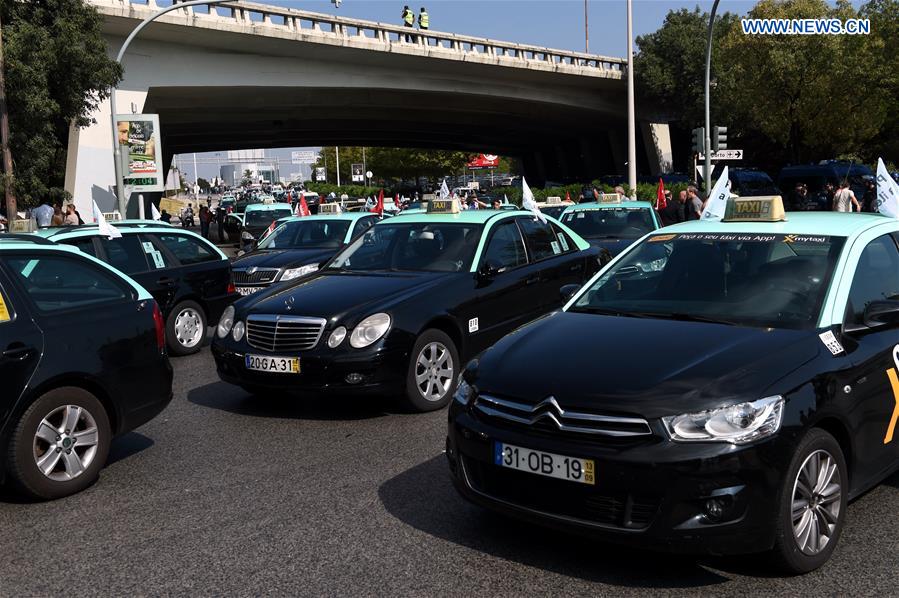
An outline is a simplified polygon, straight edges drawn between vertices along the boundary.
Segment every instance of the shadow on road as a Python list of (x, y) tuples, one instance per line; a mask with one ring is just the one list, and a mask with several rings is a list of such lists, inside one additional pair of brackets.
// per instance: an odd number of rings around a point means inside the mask
[[(694, 557), (637, 550), (598, 542), (517, 522), (466, 503), (453, 488), (444, 456), (440, 455), (415, 467), (385, 482), (379, 489), (380, 499), (389, 513), (404, 523), (433, 536), (503, 559), (589, 581), (631, 587), (654, 588), (676, 588), (705, 587), (728, 582), (729, 578), (708, 569)], [(731, 559), (704, 559), (711, 567), (732, 570)], [(763, 574), (762, 567), (748, 564), (742, 574)]]
[(376, 397), (338, 397), (273, 395), (269, 396), (251, 395), (238, 387), (220, 382), (215, 382), (193, 389), (187, 393), (187, 401), (200, 406), (225, 411), (240, 415), (265, 418), (288, 418), (310, 420), (335, 420), (350, 421), (383, 417), (394, 412), (388, 399)]
[(107, 466), (126, 459), (134, 455), (147, 449), (155, 444), (154, 440), (137, 432), (130, 432), (114, 440), (111, 445), (109, 455), (107, 461)]

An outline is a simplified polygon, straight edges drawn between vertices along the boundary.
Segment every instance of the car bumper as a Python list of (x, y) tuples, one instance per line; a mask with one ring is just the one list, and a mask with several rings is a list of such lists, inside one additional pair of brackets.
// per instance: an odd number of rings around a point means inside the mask
[(123, 411), (120, 415), (120, 420), (115, 433), (119, 435), (135, 429), (153, 419), (167, 407), (173, 398), (173, 369), (167, 356), (147, 365), (142, 371), (140, 391), (133, 393), (123, 405), (127, 405), (127, 411)]
[[(792, 454), (775, 439), (744, 447), (715, 443), (673, 444), (658, 437), (635, 444), (601, 444), (594, 440), (529, 433), (489, 424), (454, 402), (450, 409), (446, 453), (456, 489), (463, 497), (476, 504), (531, 523), (646, 549), (714, 554), (739, 554), (765, 551), (773, 547), (778, 498), (785, 464), (777, 455)], [(494, 463), (494, 445), (496, 441), (562, 455), (595, 460), (596, 485), (567, 481), (502, 467)], [(708, 515), (713, 500), (723, 509), (719, 517)]]
[[(275, 354), (245, 346), (236, 346), (216, 339), (211, 346), (220, 380), (236, 385), (298, 394), (320, 392), (334, 392), (368, 394), (381, 394), (402, 389), (405, 382), (409, 351), (398, 349), (388, 350), (377, 348), (347, 352), (331, 353), (319, 350), (314, 350), (304, 354)], [(300, 361), (300, 374), (260, 372), (248, 370), (245, 365), (246, 353), (278, 357), (298, 357)], [(352, 374), (360, 375), (359, 381), (349, 382), (346, 378)]]

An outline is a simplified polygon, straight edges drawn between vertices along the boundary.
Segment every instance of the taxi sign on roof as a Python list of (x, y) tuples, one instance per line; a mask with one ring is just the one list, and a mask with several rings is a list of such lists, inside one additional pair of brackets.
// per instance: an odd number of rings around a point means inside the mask
[(438, 213), (453, 214), (461, 212), (458, 201), (454, 199), (436, 199), (428, 202), (427, 213)]
[(325, 203), (319, 206), (319, 214), (338, 214), (342, 213), (341, 209), (339, 204), (335, 202)]
[(546, 198), (546, 204), (550, 205), (553, 204), (561, 204), (563, 199), (559, 196), (550, 196)]
[(620, 198), (617, 193), (610, 193), (612, 194), (605, 193), (601, 193), (599, 199), (599, 203), (620, 203)]
[(786, 217), (781, 196), (760, 196), (758, 197), (736, 198), (728, 200), (723, 222), (772, 222), (785, 221)]
[(274, 198), (272, 197), (266, 197), (262, 199), (262, 204), (266, 205), (270, 205), (274, 203), (275, 203)]

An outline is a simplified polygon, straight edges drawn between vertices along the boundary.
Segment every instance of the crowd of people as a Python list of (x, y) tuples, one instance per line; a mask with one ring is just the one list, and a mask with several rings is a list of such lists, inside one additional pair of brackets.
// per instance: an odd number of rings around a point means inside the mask
[(871, 179), (864, 181), (864, 191), (860, 199), (850, 187), (849, 181), (844, 179), (837, 185), (828, 182), (814, 195), (810, 194), (808, 186), (805, 182), (798, 182), (793, 190), (792, 205), (794, 210), (822, 210), (844, 212), (876, 212), (877, 189), (875, 181)]

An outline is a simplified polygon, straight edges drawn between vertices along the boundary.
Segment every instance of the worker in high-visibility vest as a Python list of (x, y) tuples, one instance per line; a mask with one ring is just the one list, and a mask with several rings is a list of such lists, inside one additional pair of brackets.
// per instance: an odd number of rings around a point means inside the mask
[[(413, 28), (415, 19), (414, 13), (410, 9), (408, 5), (405, 5), (402, 14), (402, 18), (405, 27), (409, 28)], [(410, 42), (413, 40), (409, 34), (405, 34), (405, 42)]]
[(429, 30), (429, 16), (425, 8), (421, 7), (418, 19), (419, 23), (419, 29), (424, 30)]

